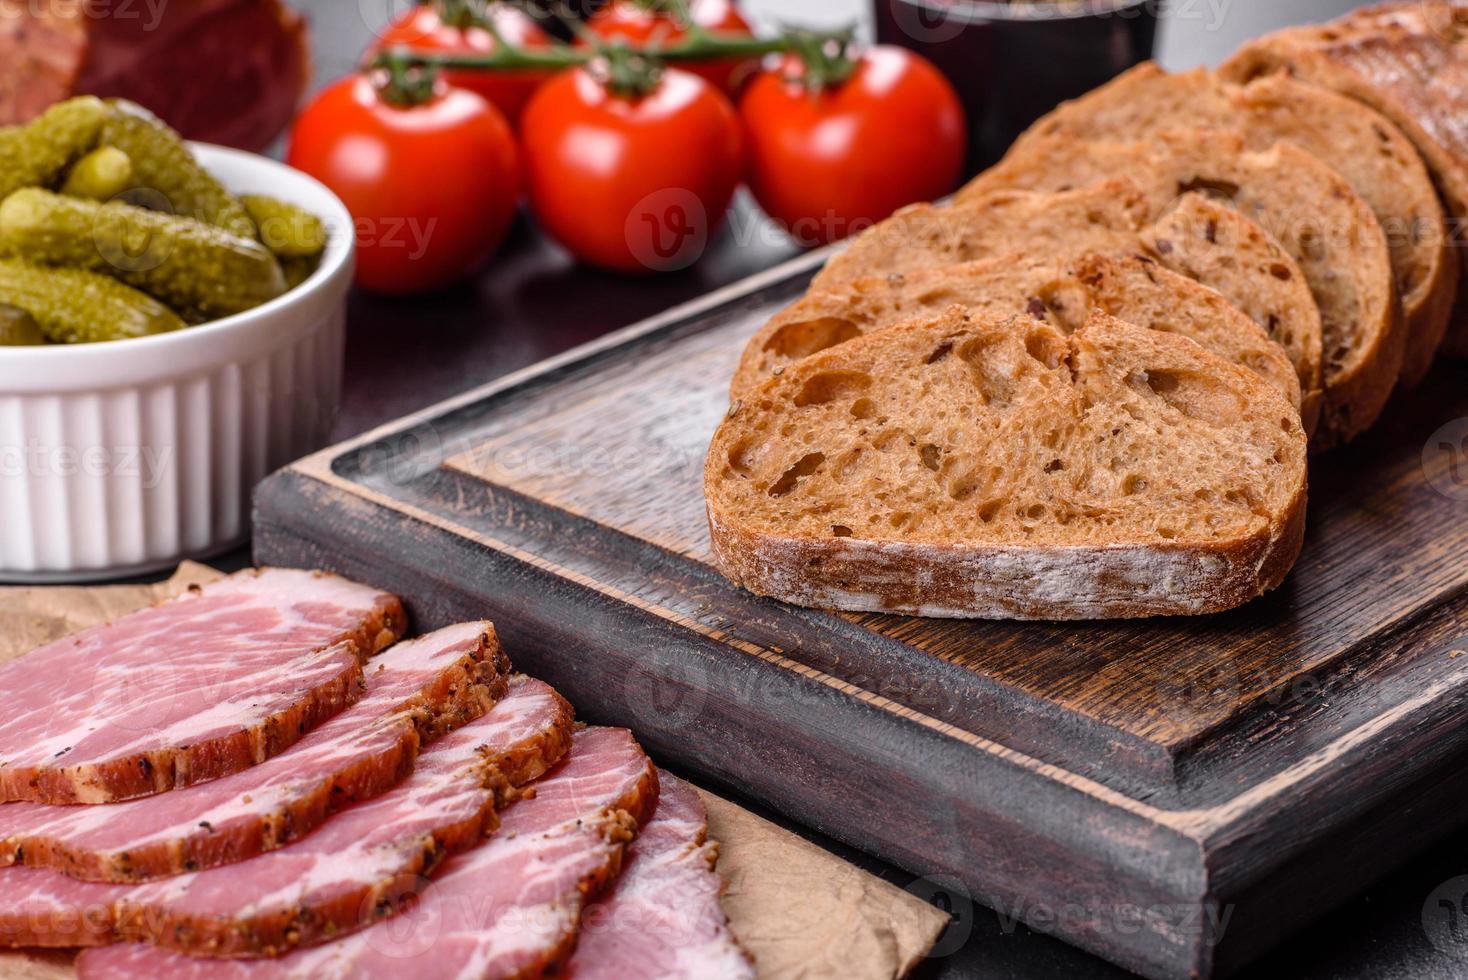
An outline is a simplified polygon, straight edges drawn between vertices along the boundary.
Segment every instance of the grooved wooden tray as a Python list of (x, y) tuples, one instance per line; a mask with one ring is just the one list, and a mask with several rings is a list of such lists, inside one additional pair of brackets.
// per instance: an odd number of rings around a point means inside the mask
[(518, 666), (557, 685), (593, 720), (630, 725), (655, 753), (761, 799), (795, 819), (919, 873), (959, 881), (981, 901), (1150, 977), (1204, 977), (1228, 973), (1467, 818), (1468, 650), (1468, 486), (1468, 388), (1456, 367), (1443, 367), (1360, 444), (1315, 463), (1307, 550), (1282, 590), (1235, 613), (1199, 619), (1071, 625), (974, 623), (812, 612), (756, 598), (732, 587), (709, 566), (700, 484), (704, 449), (727, 404), (726, 385), (743, 342), (771, 312), (799, 295), (823, 256), (813, 255), (299, 463), (266, 481), (256, 496), (257, 561), (330, 568), (403, 594), (422, 628), (478, 615), (494, 618)]

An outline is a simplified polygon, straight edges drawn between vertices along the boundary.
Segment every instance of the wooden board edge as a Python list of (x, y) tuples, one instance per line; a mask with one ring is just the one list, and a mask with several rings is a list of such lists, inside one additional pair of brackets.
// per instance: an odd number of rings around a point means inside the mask
[[(492, 618), (518, 666), (552, 684), (581, 706), (597, 705), (589, 720), (631, 727), (656, 757), (769, 804), (792, 819), (921, 875), (961, 879), (978, 900), (1041, 928), (1062, 929), (1066, 940), (1158, 980), (1196, 976), (1208, 955), (1204, 935), (1180, 934), (1168, 922), (1121, 932), (1091, 920), (1056, 926), (1052, 910), (1073, 908), (1084, 892), (1090, 905), (1120, 910), (1140, 895), (1159, 907), (1200, 910), (1188, 922), (1206, 920), (1207, 871), (1200, 841), (1150, 816), (1161, 812), (1096, 786), (1106, 801), (1076, 787), (1077, 777), (997, 745), (975, 746), (958, 735), (874, 708), (815, 677), (754, 657), (736, 660), (716, 641), (570, 580), (409, 518), (412, 534), (440, 538), (444, 549), (431, 570), (397, 564), (406, 520), (363, 497), (321, 495), (328, 487), (290, 471), (271, 479), (256, 498), (257, 561), (331, 569), (403, 594), (419, 629), (472, 615)], [(1022, 822), (1020, 801), (1039, 795), (1042, 820)], [(535, 646), (576, 649), (576, 657), (536, 657)], [(490, 607), (473, 596), (491, 582), (501, 597)], [(334, 546), (348, 530), (355, 550), (349, 556)], [(392, 521), (395, 532), (382, 536), (375, 522)], [(819, 758), (801, 747), (819, 743)], [(305, 524), (289, 517), (308, 513)]]

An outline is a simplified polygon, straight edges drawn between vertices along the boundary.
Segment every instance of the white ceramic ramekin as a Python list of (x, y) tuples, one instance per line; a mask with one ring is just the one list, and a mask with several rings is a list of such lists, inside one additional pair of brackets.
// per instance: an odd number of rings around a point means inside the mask
[(306, 283), (262, 307), (219, 321), (160, 336), (102, 344), (30, 348), (0, 347), (0, 582), (64, 581), (126, 576), (169, 566), (184, 557), (206, 557), (246, 540), (251, 489), (269, 472), (326, 444), (339, 406), (346, 302), (354, 254), (352, 219), (336, 196), (314, 179), (270, 159), (220, 147), (194, 145), (199, 160), (234, 191), (267, 193), (303, 205), (324, 219), (332, 235), (322, 266)]

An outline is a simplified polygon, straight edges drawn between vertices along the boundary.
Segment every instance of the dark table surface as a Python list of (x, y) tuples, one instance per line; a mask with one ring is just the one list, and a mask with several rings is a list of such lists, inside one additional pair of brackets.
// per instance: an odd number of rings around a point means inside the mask
[[(335, 434), (344, 439), (701, 295), (797, 254), (742, 195), (727, 227), (700, 261), (684, 272), (653, 278), (625, 278), (582, 267), (540, 236), (523, 217), (506, 246), (472, 281), (435, 295), (390, 300), (358, 294), (351, 299), (344, 403)], [(1468, 925), (1461, 924), (1458, 944), (1429, 940), (1422, 916), (1447, 916), (1437, 900), (1448, 892), (1462, 901), (1465, 887), (1442, 887), (1468, 872), (1467, 834), (1438, 846), (1361, 896), (1320, 895), (1319, 908), (1333, 911), (1250, 971), (1250, 975), (1318, 980), (1356, 978), (1468, 978)], [(955, 923), (920, 976), (935, 978), (1111, 978), (1129, 974), (959, 898)], [(297, 0), (313, 21), (320, 82), (347, 71), (373, 30), (403, 4), (382, 0)], [(814, 839), (900, 886), (927, 897), (933, 886), (843, 847)], [(225, 564), (245, 564), (244, 553), (229, 556)]]

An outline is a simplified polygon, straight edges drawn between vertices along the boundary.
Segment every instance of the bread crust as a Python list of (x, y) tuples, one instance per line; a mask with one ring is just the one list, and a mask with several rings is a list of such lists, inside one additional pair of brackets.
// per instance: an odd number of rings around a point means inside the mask
[(1063, 135), (1033, 141), (959, 192), (960, 202), (1003, 188), (1058, 190), (1093, 182), (1123, 167), (1152, 197), (1154, 217), (1175, 201), (1180, 190), (1196, 184), (1217, 188), (1235, 206), (1276, 233), (1305, 271), (1325, 322), (1326, 359), (1323, 405), (1315, 447), (1321, 451), (1346, 443), (1368, 429), (1381, 413), (1400, 375), (1407, 337), (1386, 238), (1374, 212), (1336, 171), (1294, 145), (1280, 142), (1264, 153), (1248, 152), (1243, 135), (1217, 130), (1173, 130), (1136, 143), (1085, 142)]
[[(711, 444), (704, 475), (707, 510), (715, 563), (733, 582), (757, 594), (811, 607), (949, 618), (1075, 620), (1206, 614), (1234, 608), (1280, 585), (1303, 545), (1307, 491), (1304, 435), (1277, 389), (1185, 339), (1147, 331), (1096, 313), (1082, 332), (1057, 343), (1070, 351), (1055, 359), (1054, 330), (1021, 317), (999, 320), (953, 309), (938, 318), (920, 318), (807, 358), (753, 391), (725, 422)], [(1086, 477), (1056, 498), (1032, 496), (1015, 483), (1001, 494), (1006, 505), (1048, 499), (1043, 530), (994, 520), (986, 496), (958, 492), (947, 474), (962, 473), (969, 460), (950, 470), (923, 456), (938, 482), (931, 496), (895, 494), (903, 471), (877, 468), (848, 486), (841, 472), (870, 447), (884, 454), (885, 432), (907, 432), (912, 454), (933, 429), (926, 423), (963, 414), (965, 401), (947, 396), (971, 383), (965, 373), (977, 349), (1001, 379), (1025, 376), (1000, 346), (1003, 335), (1054, 370), (1029, 390), (1046, 393), (1000, 423), (985, 413), (974, 422), (984, 431), (1042, 431), (1074, 421), (1078, 448), (1090, 446), (1129, 415), (1164, 458), (1195, 460), (1179, 483), (1157, 470), (1142, 470), (1164, 495), (1137, 505), (1177, 515), (1187, 531), (1168, 530), (1140, 511), (1137, 523), (1066, 516), (1123, 511), (1124, 502), (1145, 489)], [(1236, 421), (1223, 421), (1205, 406), (1153, 419), (1146, 400), (1107, 410), (1112, 396), (1151, 388), (1179, 371), (1211, 378), (1243, 407)], [(1196, 452), (1200, 437), (1209, 445), (1249, 446), (1240, 461), (1274, 450), (1277, 467), (1227, 464), (1214, 471), (1211, 455)], [(927, 532), (904, 530), (898, 510), (952, 515)], [(1180, 512), (1171, 501), (1192, 498), (1196, 486), (1199, 500), (1248, 500), (1249, 512), (1219, 510), (1211, 503)], [(1045, 474), (1087, 473), (1089, 448), (1073, 459), (1056, 448), (1057, 464)], [(885, 364), (902, 374), (893, 389), (853, 382)], [(980, 445), (975, 451), (980, 466), (1020, 465)], [(884, 406), (874, 427), (841, 420), (872, 418), (857, 408), (871, 400)], [(1184, 417), (1232, 427), (1226, 435), (1188, 423), (1165, 429)], [(813, 458), (833, 463), (830, 477), (803, 465)], [(1000, 388), (1001, 407), (1020, 390)], [(1040, 405), (1074, 405), (1052, 416)], [(919, 388), (931, 395), (916, 401), (904, 394)], [(1024, 457), (1037, 474), (1044, 458)]]
[(1299, 489), (1282, 524), (1243, 540), (1210, 547), (1118, 545), (1103, 547), (965, 547), (854, 540), (789, 539), (739, 530), (708, 509), (713, 553), (723, 573), (736, 584), (756, 594), (807, 607), (940, 618), (1037, 621), (1079, 621), (1210, 614), (1234, 609), (1280, 586), (1300, 554), (1305, 531), (1306, 489)]
[(1386, 234), (1406, 318), (1407, 340), (1401, 381), (1412, 386), (1428, 372), (1446, 333), (1457, 292), (1459, 267), (1448, 246), (1446, 216), (1426, 167), (1408, 137), (1382, 113), (1345, 96), (1277, 74), (1241, 85), (1224, 82), (1203, 68), (1171, 75), (1150, 61), (1127, 72), (1106, 85), (1051, 112), (1021, 137), (1010, 153), (1022, 157), (1026, 146), (1047, 138), (1066, 136), (1080, 140), (1133, 140), (1178, 127), (1238, 130), (1253, 151), (1265, 151), (1278, 142), (1289, 142), (1337, 170), (1373, 209)]
[[(1387, 117), (1409, 138), (1428, 165), (1451, 216), (1468, 220), (1468, 89), (1468, 4), (1443, 0), (1414, 0), (1363, 8), (1331, 23), (1286, 29), (1249, 42), (1220, 68), (1221, 77), (1241, 83), (1278, 72), (1355, 99)], [(1457, 248), (1461, 265), (1458, 302), (1442, 351), (1457, 356), (1468, 356), (1468, 297), (1463, 296), (1462, 278), (1468, 275), (1468, 249)]]
[[(1108, 256), (1089, 252), (1074, 256), (1054, 254), (1041, 258), (1015, 254), (881, 278), (860, 279), (829, 290), (814, 290), (767, 321), (745, 347), (730, 389), (733, 402), (784, 367), (789, 361), (924, 313), (939, 314), (952, 303), (1000, 316), (1024, 314), (1067, 331), (1081, 327), (1092, 309), (1099, 309), (1141, 327), (1154, 326), (1128, 310), (1146, 308), (1149, 301), (1170, 306), (1168, 320), (1157, 326), (1200, 342), (1228, 360), (1249, 368), (1280, 390), (1297, 410), (1302, 404), (1302, 385), (1291, 361), (1263, 329), (1215, 291), (1161, 266), (1156, 260), (1143, 256)], [(1178, 319), (1179, 310), (1192, 319)]]
[(871, 280), (1022, 251), (1032, 255), (1073, 254), (1088, 249), (1105, 255), (1141, 255), (1219, 292), (1281, 343), (1296, 368), (1301, 388), (1301, 418), (1307, 434), (1315, 434), (1322, 404), (1322, 319), (1301, 267), (1267, 231), (1241, 213), (1195, 193), (1184, 194), (1154, 222), (1148, 223), (1154, 206), (1132, 179), (1117, 176), (1076, 190), (1053, 193), (1001, 189), (953, 206), (914, 205), (859, 235), (814, 278), (811, 293), (836, 290), (856, 280)]

